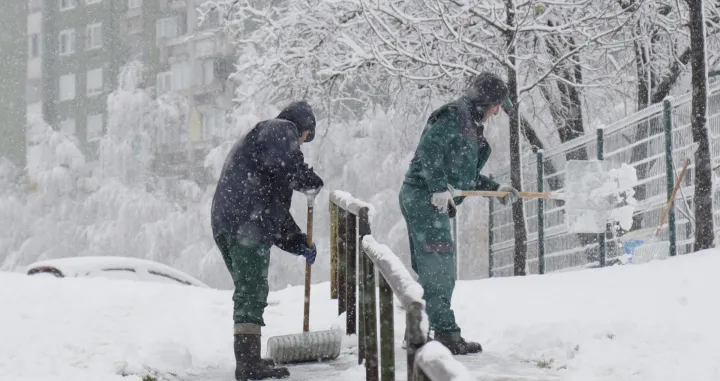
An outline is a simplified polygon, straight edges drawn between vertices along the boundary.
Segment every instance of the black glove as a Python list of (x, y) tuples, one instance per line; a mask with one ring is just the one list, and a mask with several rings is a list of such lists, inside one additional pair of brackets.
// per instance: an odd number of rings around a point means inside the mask
[(509, 185), (501, 185), (498, 189), (498, 191), (503, 192), (509, 192), (509, 194), (503, 197), (499, 200), (503, 205), (511, 204), (517, 202), (521, 198), (519, 193), (516, 189)]
[(308, 263), (312, 265), (313, 264), (314, 264), (317, 253), (316, 245), (313, 242), (312, 247), (308, 247), (308, 245), (306, 244), (302, 245), (301, 250), (301, 255), (305, 257), (307, 262)]
[(309, 191), (317, 191), (324, 186), (324, 182), (307, 164), (303, 163), (300, 167), (298, 171), (293, 177), (291, 181), (291, 188), (297, 191), (305, 193)]

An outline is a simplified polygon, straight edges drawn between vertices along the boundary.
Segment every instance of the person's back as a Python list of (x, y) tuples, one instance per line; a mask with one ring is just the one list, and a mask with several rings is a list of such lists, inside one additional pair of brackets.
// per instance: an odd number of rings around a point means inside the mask
[(242, 139), (238, 141), (230, 151), (222, 170), (212, 203), (212, 228), (214, 236), (231, 233), (254, 236), (268, 240), (279, 228), (275, 222), (283, 220), (292, 196), (292, 181), (298, 171), (302, 170), (303, 158), (297, 155), (300, 149), (298, 141), (300, 137), (294, 124), (280, 118), (260, 122)]
[(313, 265), (317, 251), (314, 244), (309, 247), (307, 237), (298, 226), (290, 213), (292, 191), (316, 193), (324, 183), (305, 163), (299, 144), (310, 141), (314, 135), (315, 121), (310, 106), (304, 102), (295, 102), (283, 110), (276, 118), (260, 122), (242, 139), (236, 143), (226, 158), (212, 202), (211, 221), (214, 238), (233, 281), (235, 288), (233, 295), (234, 347), (236, 362), (235, 380), (282, 378), (289, 376), (287, 368), (275, 366), (260, 358), (261, 336), (261, 326), (265, 325), (263, 315), (269, 291), (267, 278), (270, 260), (270, 248), (274, 245), (287, 252), (306, 258), (306, 262)]

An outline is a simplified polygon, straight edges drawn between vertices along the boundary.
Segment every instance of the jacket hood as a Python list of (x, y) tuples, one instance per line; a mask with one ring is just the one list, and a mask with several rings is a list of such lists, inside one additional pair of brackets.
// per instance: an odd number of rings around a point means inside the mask
[(316, 123), (315, 118), (310, 105), (305, 101), (297, 101), (299, 102), (294, 102), (284, 108), (276, 118), (286, 120), (292, 122), (297, 127), (299, 135), (307, 131), (311, 131), (305, 142), (309, 142), (314, 140)]

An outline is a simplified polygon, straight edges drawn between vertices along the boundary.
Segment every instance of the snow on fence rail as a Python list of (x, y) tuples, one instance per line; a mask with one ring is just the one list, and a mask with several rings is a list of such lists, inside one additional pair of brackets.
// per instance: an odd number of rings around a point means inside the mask
[[(568, 160), (602, 159), (609, 162), (630, 164), (636, 169), (638, 180), (634, 197), (638, 202), (634, 215), (635, 228), (639, 231), (656, 228), (678, 173), (687, 157), (691, 162), (661, 234), (662, 239), (670, 242), (670, 255), (690, 253), (693, 249), (694, 211), (692, 204), (694, 189), (694, 147), (691, 128), (691, 97), (689, 93), (676, 98), (669, 98), (661, 104), (654, 105), (598, 130), (596, 134), (588, 134), (545, 151), (530, 153), (529, 147), (524, 147), (522, 175), (524, 191), (561, 191), (565, 184), (565, 166)], [(623, 237), (614, 236), (610, 230), (604, 235), (570, 233), (565, 225), (565, 203), (558, 200), (524, 200), (527, 232), (527, 262), (529, 273), (544, 273), (611, 264), (623, 255)], [(514, 231), (511, 208), (491, 199), (489, 215), (490, 263), (489, 276), (509, 276), (514, 274)], [(708, 88), (707, 125), (709, 129), (711, 152), (714, 167), (720, 165), (720, 81)], [(714, 224), (720, 224), (720, 191), (713, 189)], [(509, 182), (509, 170), (493, 177), (497, 182)]]
[[(408, 381), (467, 380), (472, 379), (467, 369), (452, 356), (447, 348), (436, 342), (428, 343), (428, 320), (423, 299), (423, 289), (413, 278), (397, 256), (385, 245), (379, 244), (371, 235), (369, 214), (372, 210), (372, 205), (356, 199), (346, 192), (334, 191), (330, 195), (331, 261), (331, 298), (338, 299), (338, 315), (346, 314), (346, 334), (358, 334), (358, 364), (365, 362), (366, 381), (395, 380), (395, 359), (393, 294), (397, 297), (406, 312), (407, 369)], [(376, 279), (376, 267), (380, 276)]]

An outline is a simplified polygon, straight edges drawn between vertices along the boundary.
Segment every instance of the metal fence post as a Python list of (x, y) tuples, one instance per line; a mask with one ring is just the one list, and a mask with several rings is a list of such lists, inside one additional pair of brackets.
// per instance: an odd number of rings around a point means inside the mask
[(348, 218), (346, 223), (347, 235), (345, 263), (344, 266), (347, 283), (345, 290), (346, 330), (346, 335), (351, 335), (356, 333), (355, 327), (356, 319), (356, 286), (357, 282), (356, 271), (357, 249), (357, 216), (348, 211)]
[(329, 203), (330, 221), (330, 277), (331, 299), (338, 299), (337, 280), (338, 282), (337, 275), (338, 277), (337, 264), (338, 260), (337, 253), (338, 215), (338, 207), (331, 199)]
[[(667, 199), (669, 202), (674, 186), (674, 165), (672, 143), (672, 130), (673, 126), (672, 119), (672, 97), (666, 97), (663, 102), (664, 132), (665, 141), (666, 165), (667, 191)], [(675, 203), (670, 206), (668, 217), (669, 240), (670, 242), (669, 255), (674, 257), (677, 253)]]
[[(492, 250), (493, 240), (493, 198), (488, 198), (488, 276), (490, 279), (493, 275), (493, 254)], [(493, 180), (493, 177), (490, 173), (489, 178), (491, 180)]]
[(338, 274), (338, 279), (337, 283), (338, 289), (338, 316), (347, 311), (346, 310), (346, 295), (347, 281), (345, 265), (347, 261), (346, 249), (348, 238), (346, 226), (348, 213), (345, 209), (339, 207), (338, 216), (338, 230), (337, 245), (338, 243), (337, 251), (338, 261), (336, 265), (337, 266), (336, 270)]
[[(544, 200), (541, 198), (537, 198), (537, 222), (538, 226), (537, 230), (538, 234), (538, 274), (545, 274), (545, 260), (544, 227)], [(536, 154), (537, 168), (537, 192), (543, 192), (544, 184), (544, 165), (543, 150), (538, 149)]]
[(366, 333), (365, 326), (365, 320), (366, 308), (365, 304), (366, 296), (365, 281), (364, 283), (365, 275), (365, 262), (367, 259), (361, 248), (358, 258), (358, 272), (357, 276), (358, 282), (358, 346), (358, 365), (362, 365), (365, 358), (365, 337)]
[(381, 381), (395, 381), (395, 368), (394, 345), (394, 320), (393, 291), (385, 278), (380, 274), (379, 281), (380, 337), (381, 345), (380, 349)]
[[(606, 263), (606, 232), (604, 231), (598, 235), (598, 251), (599, 263), (600, 267), (605, 267)], [(597, 161), (604, 161), (604, 132), (603, 128), (599, 128), (595, 131), (597, 131)]]
[(376, 292), (375, 269), (374, 263), (367, 256), (362, 249), (360, 255), (364, 258), (364, 278), (362, 281), (364, 285), (364, 304), (365, 338), (365, 359), (366, 381), (379, 381), (377, 333), (377, 309)]
[[(361, 365), (366, 357), (365, 341), (366, 343), (366, 331), (365, 327), (366, 321), (366, 315), (365, 302), (366, 298), (365, 277), (365, 261), (369, 260), (364, 253), (361, 246), (356, 259), (357, 263), (356, 280), (358, 296), (356, 304), (357, 308), (356, 321), (357, 319), (358, 343), (358, 364)], [(359, 239), (361, 243), (365, 236), (371, 234), (371, 230), (369, 222), (368, 209), (363, 207), (359, 212)]]

